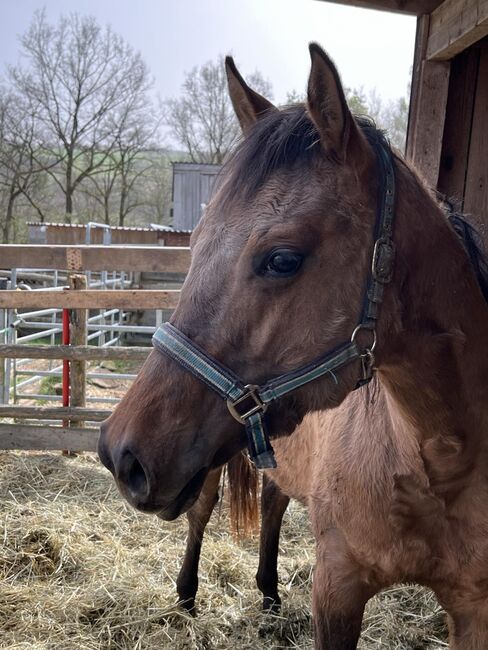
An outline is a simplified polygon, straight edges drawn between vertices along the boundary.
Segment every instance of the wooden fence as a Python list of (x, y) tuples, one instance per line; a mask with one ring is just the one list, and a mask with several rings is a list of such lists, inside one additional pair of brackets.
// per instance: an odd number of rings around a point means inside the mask
[[(70, 282), (71, 289), (26, 291), (12, 290), (0, 290), (0, 309), (30, 309), (59, 308), (73, 310), (71, 324), (73, 345), (0, 345), (0, 384), (5, 370), (5, 359), (19, 358), (68, 360), (73, 364), (74, 378), (71, 406), (55, 407), (13, 405), (0, 405), (0, 418), (15, 419), (14, 423), (0, 422), (0, 449), (72, 449), (82, 451), (95, 451), (99, 428), (83, 423), (101, 421), (111, 414), (109, 410), (85, 408), (83, 398), (85, 365), (87, 361), (108, 359), (132, 361), (145, 359), (151, 350), (147, 347), (97, 347), (83, 344), (83, 318), (76, 318), (81, 310), (115, 308), (127, 310), (160, 309), (175, 309), (180, 291), (172, 290), (98, 290), (76, 289), (76, 282)], [(0, 269), (23, 268), (48, 270), (65, 270), (72, 276), (89, 271), (160, 272), (187, 273), (191, 254), (188, 248), (173, 247), (99, 246), (0, 245)], [(42, 420), (59, 420), (63, 425), (42, 424)], [(36, 423), (19, 423), (18, 420), (34, 420)]]

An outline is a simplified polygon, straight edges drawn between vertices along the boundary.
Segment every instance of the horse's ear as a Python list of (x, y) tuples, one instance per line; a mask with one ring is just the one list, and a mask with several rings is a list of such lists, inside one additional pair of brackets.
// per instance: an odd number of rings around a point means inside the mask
[(270, 110), (277, 110), (275, 106), (265, 98), (255, 91), (250, 88), (239, 73), (232, 57), (226, 56), (225, 63), (229, 93), (237, 118), (244, 132), (258, 120), (259, 116)]
[(362, 140), (347, 104), (343, 88), (336, 67), (321, 47), (312, 42), (309, 46), (311, 61), (311, 70), (308, 85), (308, 111), (319, 132), (321, 143), (326, 153), (339, 161), (343, 161), (346, 157), (347, 148), (350, 143), (351, 136), (359, 135)]

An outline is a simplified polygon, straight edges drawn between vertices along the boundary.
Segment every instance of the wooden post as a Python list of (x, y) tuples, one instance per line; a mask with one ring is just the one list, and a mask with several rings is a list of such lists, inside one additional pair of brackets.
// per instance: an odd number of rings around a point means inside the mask
[[(8, 395), (6, 395), (6, 378), (5, 365), (6, 361), (5, 358), (0, 358), (0, 404), (8, 404)], [(0, 328), (3, 329), (7, 326), (6, 310), (0, 310)], [(0, 278), (0, 290), (6, 290), (7, 286), (7, 278)], [(3, 342), (5, 342), (5, 334), (3, 337)]]
[[(82, 360), (71, 360), (71, 393), (70, 406), (75, 407), (85, 407), (86, 399), (86, 361)], [(70, 342), (72, 346), (87, 345), (87, 309), (76, 309), (70, 311)], [(87, 279), (85, 275), (81, 274), (69, 274), (69, 286), (70, 290), (83, 290), (87, 288)], [(83, 427), (85, 423), (81, 423), (79, 426)]]
[[(86, 361), (82, 360), (70, 361), (70, 407), (85, 407), (86, 401)], [(70, 343), (72, 346), (87, 345), (87, 309), (75, 309), (70, 311)], [(85, 275), (69, 273), (68, 278), (69, 290), (86, 290), (87, 286), (87, 280)], [(72, 449), (62, 451), (66, 455), (77, 455)], [(82, 428), (86, 425), (81, 421), (77, 425)]]

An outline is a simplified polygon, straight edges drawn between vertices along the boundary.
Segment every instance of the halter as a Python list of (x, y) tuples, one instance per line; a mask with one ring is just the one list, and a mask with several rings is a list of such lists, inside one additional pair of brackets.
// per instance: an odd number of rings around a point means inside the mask
[[(361, 316), (348, 341), (297, 370), (283, 374), (260, 385), (246, 384), (229, 369), (208, 354), (171, 324), (166, 323), (157, 329), (152, 339), (154, 347), (175, 361), (226, 400), (229, 412), (237, 421), (246, 427), (249, 454), (258, 469), (268, 469), (277, 467), (265, 422), (265, 414), (270, 403), (316, 379), (327, 375), (337, 384), (336, 370), (357, 359), (361, 360), (361, 375), (355, 388), (365, 385), (371, 380), (374, 370), (374, 350), (376, 346), (376, 324), (380, 305), (383, 300), (384, 287), (392, 278), (395, 249), (392, 239), (395, 193), (395, 181), (392, 156), (388, 146), (380, 143), (376, 149), (380, 180), (375, 229), (375, 242), (370, 270), (365, 291)], [(370, 347), (358, 347), (357, 336), (362, 329), (371, 333)]]

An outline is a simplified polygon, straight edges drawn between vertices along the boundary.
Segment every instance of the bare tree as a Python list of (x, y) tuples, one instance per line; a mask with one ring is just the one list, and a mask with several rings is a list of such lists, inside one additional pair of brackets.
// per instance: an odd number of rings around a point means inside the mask
[(144, 186), (148, 173), (154, 162), (154, 155), (155, 143), (158, 139), (158, 133), (162, 117), (153, 111), (150, 113), (145, 110), (134, 110), (125, 122), (123, 129), (119, 130), (113, 148), (96, 174), (91, 175), (88, 182), (84, 184), (84, 191), (99, 204), (103, 211), (105, 223), (110, 224), (113, 211), (112, 204), (117, 203), (117, 221), (119, 226), (123, 226), (127, 217), (131, 211), (147, 203), (147, 193)]
[(56, 26), (47, 23), (45, 11), (35, 13), (29, 29), (21, 39), (21, 47), (28, 64), (25, 68), (19, 66), (10, 68), (10, 77), (17, 91), (39, 106), (39, 117), (48, 137), (51, 158), (60, 158), (59, 164), (48, 170), (65, 199), (65, 221), (70, 224), (74, 209), (73, 200), (75, 192), (84, 180), (102, 170), (130, 116), (144, 105), (150, 84), (148, 70), (141, 58), (128, 44), (109, 27), (102, 29), (93, 17), (81, 17), (76, 14), (61, 18)]
[(42, 154), (43, 148), (42, 141), (38, 128), (38, 107), (36, 103), (7, 91), (3, 90), (0, 93), (0, 198), (2, 209), (1, 226), (3, 243), (7, 243), (11, 240), (12, 228), (14, 224), (15, 208), (20, 198), (25, 197), (27, 201), (36, 211), (43, 221), (44, 215), (34, 199), (35, 194), (40, 186), (40, 174), (53, 163), (44, 159)]
[[(169, 99), (165, 103), (166, 122), (177, 142), (183, 146), (193, 162), (213, 163), (221, 164), (235, 141), (239, 137), (240, 131), (228, 94), (224, 58), (221, 54), (216, 62), (209, 61), (200, 67), (196, 67), (186, 74), (181, 97)], [(258, 72), (248, 76), (248, 81), (253, 88), (268, 98), (272, 98), (271, 84)]]

